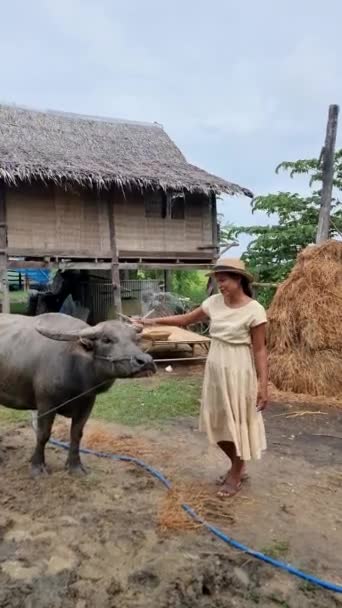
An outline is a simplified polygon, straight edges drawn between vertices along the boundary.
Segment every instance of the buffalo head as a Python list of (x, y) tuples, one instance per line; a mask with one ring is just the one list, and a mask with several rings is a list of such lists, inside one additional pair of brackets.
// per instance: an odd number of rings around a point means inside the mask
[(140, 340), (140, 333), (137, 328), (119, 321), (105, 321), (93, 327), (83, 324), (79, 326), (80, 321), (74, 320), (76, 327), (69, 324), (71, 319), (57, 313), (45, 315), (37, 319), (36, 329), (40, 334), (52, 340), (74, 342), (79, 344), (93, 359), (96, 366), (101, 369), (101, 374), (110, 378), (125, 378), (152, 374), (156, 372), (156, 367), (151, 356), (143, 351), (143, 345), (139, 344)]

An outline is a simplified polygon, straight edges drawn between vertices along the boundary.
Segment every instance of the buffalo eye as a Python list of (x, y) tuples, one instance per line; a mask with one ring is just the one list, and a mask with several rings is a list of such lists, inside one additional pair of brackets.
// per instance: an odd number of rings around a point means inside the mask
[(102, 338), (102, 342), (105, 344), (109, 344), (111, 343), (111, 339), (105, 336)]

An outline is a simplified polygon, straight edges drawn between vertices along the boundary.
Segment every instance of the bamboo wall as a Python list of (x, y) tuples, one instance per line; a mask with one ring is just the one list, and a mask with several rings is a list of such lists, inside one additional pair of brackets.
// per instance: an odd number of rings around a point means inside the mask
[(86, 191), (73, 192), (52, 188), (44, 188), (36, 186), (32, 186), (20, 189), (10, 190), (7, 194), (6, 200), (7, 204), (8, 244), (9, 250), (14, 249), (31, 250), (43, 252), (74, 252), (81, 255), (91, 252), (95, 258), (97, 253), (110, 251), (108, 222), (106, 204)]
[[(65, 191), (55, 187), (44, 187), (35, 185), (8, 190), (6, 198), (7, 206), (8, 242), (9, 252), (34, 252), (37, 257), (41, 255), (70, 255), (82, 257), (110, 257), (110, 247), (108, 213), (105, 199), (85, 190)], [(120, 192), (114, 196), (114, 208), (116, 235), (119, 251), (140, 252), (164, 252), (170, 255), (178, 252), (199, 253), (198, 247), (212, 244), (211, 214), (208, 201), (205, 197), (191, 196), (187, 199), (184, 221), (165, 218), (146, 218), (143, 198), (141, 194), (130, 194), (125, 198)]]
[(198, 247), (211, 244), (212, 240), (211, 218), (208, 200), (197, 196), (187, 198), (184, 220), (176, 220), (168, 218), (146, 218), (143, 197), (131, 196), (125, 199), (121, 197), (115, 201), (115, 219), (116, 233), (119, 250), (161, 252), (198, 252)]

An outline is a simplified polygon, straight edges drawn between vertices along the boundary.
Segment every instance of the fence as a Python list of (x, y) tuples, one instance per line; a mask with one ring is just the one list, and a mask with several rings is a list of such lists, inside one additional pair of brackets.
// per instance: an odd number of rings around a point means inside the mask
[[(106, 280), (101, 281), (97, 279), (93, 279), (88, 282), (81, 283), (81, 305), (87, 308), (91, 311), (91, 322), (96, 323), (113, 317), (114, 306), (113, 289), (112, 284)], [(128, 280), (126, 281), (121, 281), (121, 294), (122, 298), (123, 312), (129, 316), (134, 315), (143, 315), (147, 313), (150, 308), (150, 303), (156, 293), (160, 292), (160, 281), (156, 280)]]

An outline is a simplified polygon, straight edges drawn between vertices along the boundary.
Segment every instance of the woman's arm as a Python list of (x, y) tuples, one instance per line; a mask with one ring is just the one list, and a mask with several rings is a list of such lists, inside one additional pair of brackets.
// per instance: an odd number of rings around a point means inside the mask
[(152, 319), (137, 319), (136, 322), (145, 326), (158, 325), (169, 325), (179, 327), (184, 327), (201, 322), (207, 319), (207, 316), (202, 307), (199, 307), (194, 310), (188, 313), (184, 314), (158, 318)]
[(262, 324), (251, 328), (251, 337), (256, 369), (259, 383), (257, 406), (258, 410), (261, 411), (267, 407), (268, 401), (268, 365), (267, 358), (266, 335), (266, 324)]

